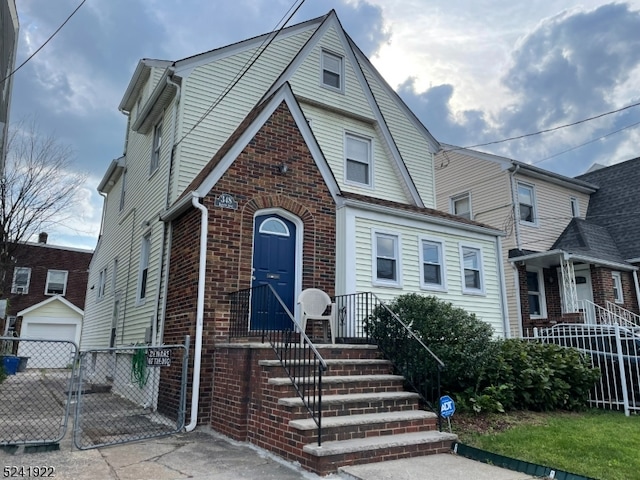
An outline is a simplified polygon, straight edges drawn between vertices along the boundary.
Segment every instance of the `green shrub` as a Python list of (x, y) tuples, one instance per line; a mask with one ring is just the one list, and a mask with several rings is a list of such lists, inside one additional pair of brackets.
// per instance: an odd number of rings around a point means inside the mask
[[(442, 393), (462, 392), (468, 388), (475, 388), (486, 364), (494, 358), (496, 353), (495, 342), (492, 341), (492, 328), (486, 323), (467, 312), (435, 297), (415, 294), (407, 294), (398, 297), (388, 304), (389, 309), (399, 316), (413, 331), (444, 363), (445, 367), (441, 374)], [(419, 344), (408, 341), (408, 336), (404, 330), (384, 307), (377, 307), (371, 316), (366, 327), (368, 333), (394, 363), (405, 367), (403, 373), (418, 387), (428, 380), (433, 364)]]
[[(552, 344), (545, 344), (517, 339), (509, 339), (496, 342), (499, 346), (499, 352), (494, 361), (487, 368), (477, 390), (483, 395), (488, 395), (501, 403), (506, 410), (515, 409), (525, 409), (543, 411), (560, 409), (569, 410), (578, 410), (586, 407), (590, 390), (601, 374), (598, 369), (592, 369), (587, 358), (577, 350), (572, 348), (565, 348)], [(498, 396), (495, 389), (506, 386), (511, 395), (505, 395), (503, 390)]]

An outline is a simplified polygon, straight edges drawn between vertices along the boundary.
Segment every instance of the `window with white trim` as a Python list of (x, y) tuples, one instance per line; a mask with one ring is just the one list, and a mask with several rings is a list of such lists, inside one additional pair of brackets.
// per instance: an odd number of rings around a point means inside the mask
[(345, 136), (345, 173), (346, 181), (369, 186), (371, 185), (371, 165), (372, 161), (371, 148), (371, 141), (372, 140), (347, 133)]
[(11, 291), (11, 293), (16, 294), (28, 294), (30, 281), (31, 269), (26, 267), (14, 267), (14, 273)]
[(537, 224), (537, 217), (535, 209), (535, 194), (533, 186), (518, 182), (518, 197), (520, 221), (522, 223), (533, 224)]
[(115, 294), (117, 285), (117, 281), (118, 263), (118, 258), (113, 259), (113, 266), (111, 283), (112, 287), (112, 294)]
[(375, 255), (374, 264), (374, 283), (386, 285), (399, 285), (399, 236), (385, 233), (374, 232), (374, 251)]
[(66, 291), (68, 272), (60, 270), (48, 270), (45, 291), (45, 295), (65, 295)]
[(160, 157), (162, 144), (162, 121), (160, 121), (154, 128), (152, 150), (150, 168), (150, 174), (154, 173), (158, 169), (160, 161)]
[(573, 218), (581, 216), (580, 215), (578, 199), (574, 197), (570, 197), (571, 214)]
[(105, 267), (104, 269), (99, 272), (98, 286), (97, 290), (96, 295), (97, 300), (104, 298), (106, 290), (106, 286), (107, 268)]
[(453, 214), (470, 220), (472, 218), (470, 192), (466, 192), (461, 194), (451, 197), (451, 212)]
[(428, 239), (422, 239), (420, 243), (420, 260), (422, 268), (421, 271), (421, 287), (430, 289), (445, 290), (445, 272), (443, 254), (443, 243), (439, 241)]
[(127, 185), (126, 181), (127, 179), (127, 170), (126, 167), (123, 171), (121, 179), (122, 184), (121, 185), (121, 192), (119, 209), (122, 211), (124, 207), (125, 203), (125, 198)]
[(460, 251), (463, 281), (462, 284), (462, 289), (463, 293), (478, 294), (484, 294), (483, 271), (481, 249), (475, 247), (460, 245)]
[(546, 317), (546, 300), (545, 300), (543, 275), (542, 270), (530, 267), (528, 267), (526, 273), (529, 309), (530, 316), (534, 318), (542, 318)]
[(326, 51), (322, 51), (321, 82), (322, 86), (342, 92), (344, 84), (343, 80), (344, 74), (344, 63), (342, 57)]
[(612, 272), (613, 288), (613, 294), (615, 303), (619, 304), (623, 304), (624, 302), (621, 277), (621, 272)]
[(148, 277), (149, 260), (151, 243), (150, 240), (150, 233), (143, 237), (141, 247), (139, 270), (138, 279), (137, 300), (139, 304), (144, 301), (146, 297)]

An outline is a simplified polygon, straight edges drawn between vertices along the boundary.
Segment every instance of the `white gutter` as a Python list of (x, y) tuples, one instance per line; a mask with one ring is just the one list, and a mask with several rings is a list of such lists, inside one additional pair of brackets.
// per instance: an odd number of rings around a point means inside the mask
[(496, 246), (497, 262), (500, 286), (500, 294), (503, 323), (503, 332), (506, 339), (511, 337), (508, 313), (508, 308), (506, 304), (506, 289), (504, 271), (503, 256), (501, 242), (501, 238), (496, 236)]
[(194, 430), (197, 424), (201, 362), (203, 327), (205, 275), (208, 225), (208, 210), (199, 201), (195, 194), (192, 198), (192, 205), (201, 211), (200, 243), (197, 300), (196, 323), (196, 331), (194, 361), (192, 391), (191, 414), (190, 422), (185, 428), (187, 432)]

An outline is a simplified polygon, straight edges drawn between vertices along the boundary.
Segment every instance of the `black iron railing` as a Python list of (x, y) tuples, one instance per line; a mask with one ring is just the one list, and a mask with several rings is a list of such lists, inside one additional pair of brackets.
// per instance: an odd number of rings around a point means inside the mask
[(318, 446), (322, 443), (322, 375), (327, 369), (326, 362), (306, 335), (298, 329), (293, 315), (270, 284), (230, 293), (231, 315), (230, 338), (259, 337), (262, 342), (269, 342), (292, 382), (296, 391), (318, 428)]
[(404, 377), (408, 385), (419, 394), (426, 407), (438, 415), (438, 426), (442, 430), (442, 418), (440, 412), (440, 374), (445, 365), (411, 328), (381, 300), (372, 292), (336, 296), (334, 300), (337, 314), (336, 324), (337, 328), (336, 336), (342, 343), (367, 343), (376, 344), (386, 358), (392, 361), (396, 372)]

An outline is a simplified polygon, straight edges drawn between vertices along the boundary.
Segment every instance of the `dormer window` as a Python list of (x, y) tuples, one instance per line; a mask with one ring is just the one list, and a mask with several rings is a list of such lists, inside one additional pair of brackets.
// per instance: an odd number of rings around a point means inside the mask
[(344, 73), (343, 58), (337, 55), (324, 51), (322, 53), (322, 73), (321, 84), (325, 87), (342, 92), (344, 87), (343, 81)]

